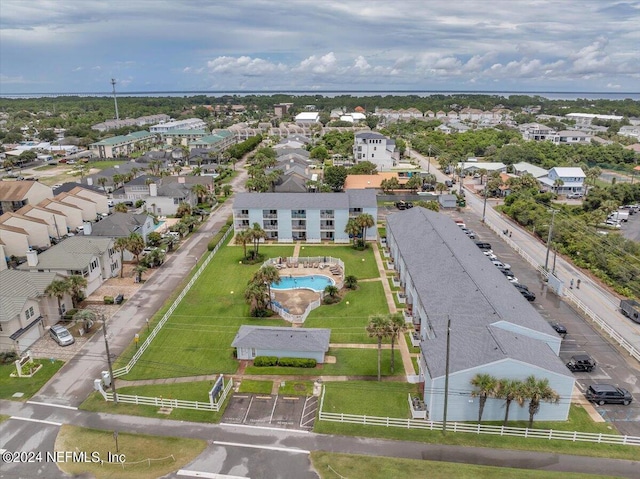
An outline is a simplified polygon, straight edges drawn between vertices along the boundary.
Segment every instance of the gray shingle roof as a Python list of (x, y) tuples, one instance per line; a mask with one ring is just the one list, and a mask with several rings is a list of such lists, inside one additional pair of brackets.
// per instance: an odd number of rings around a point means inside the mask
[(25, 303), (28, 299), (35, 299), (43, 295), (45, 290), (59, 274), (52, 272), (33, 272), (8, 269), (0, 272), (0, 322), (7, 322), (11, 320), (22, 311)]
[(92, 259), (100, 256), (107, 251), (112, 242), (112, 238), (105, 237), (86, 236), (82, 235), (68, 238), (38, 255), (38, 264), (34, 267), (30, 267), (28, 263), (24, 263), (17, 268), (21, 270), (61, 270), (65, 271), (74, 270), (81, 270), (89, 266)]
[(235, 198), (233, 206), (234, 209), (250, 209), (254, 208), (277, 209), (337, 209), (360, 208), (373, 208), (377, 207), (376, 194), (375, 190), (366, 190), (351, 190), (341, 193), (238, 193)]
[(382, 139), (386, 138), (385, 136), (379, 133), (371, 132), (357, 132), (355, 135), (356, 138), (367, 139)]
[[(503, 330), (527, 331), (540, 338), (558, 341), (557, 335), (550, 326), (493, 265), (451, 219), (444, 215), (418, 207), (387, 216), (387, 233), (397, 244), (406, 264), (407, 272), (416, 288), (418, 296), (432, 326), (436, 338), (427, 340), (423, 349), (432, 377), (443, 376), (445, 369), (446, 329), (447, 319), (451, 319), (452, 345), (450, 372), (456, 372), (510, 357), (566, 374), (566, 370), (545, 341), (531, 339), (517, 333), (502, 334)], [(524, 354), (527, 340), (536, 354)]]
[(114, 237), (127, 237), (133, 232), (138, 231), (145, 223), (149, 215), (144, 213), (140, 214), (117, 212), (114, 213), (100, 221), (92, 224), (91, 232), (91, 236)]
[(242, 325), (232, 343), (232, 347), (251, 348), (271, 350), (282, 350), (316, 352), (320, 351), (326, 352), (329, 348), (330, 329), (310, 328), (270, 327)]

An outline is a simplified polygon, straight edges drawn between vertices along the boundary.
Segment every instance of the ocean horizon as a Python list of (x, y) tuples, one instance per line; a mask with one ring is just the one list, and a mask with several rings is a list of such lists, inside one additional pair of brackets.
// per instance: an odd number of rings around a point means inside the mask
[[(499, 90), (495, 91), (483, 90), (346, 90), (215, 90), (181, 90), (171, 91), (128, 91), (117, 92), (118, 97), (172, 97), (209, 96), (216, 97), (228, 95), (242, 96), (255, 95), (269, 96), (274, 95), (307, 96), (316, 95), (326, 97), (334, 97), (348, 95), (357, 97), (374, 96), (408, 96), (412, 95), (424, 97), (436, 95), (480, 95), (508, 97), (514, 95), (537, 96), (553, 100), (570, 100), (585, 99), (594, 100), (598, 99), (619, 100), (630, 99), (636, 101), (640, 100), (640, 92), (609, 92), (535, 91), (511, 91)], [(69, 96), (88, 97), (111, 97), (114, 93), (107, 91), (101, 92), (47, 92), (13, 93), (0, 93), (0, 98), (12, 99), (48, 98)]]

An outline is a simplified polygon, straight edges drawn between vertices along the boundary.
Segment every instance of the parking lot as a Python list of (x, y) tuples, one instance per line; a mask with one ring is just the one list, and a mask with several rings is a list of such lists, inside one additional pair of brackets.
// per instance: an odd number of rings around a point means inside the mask
[(223, 423), (268, 427), (312, 430), (318, 406), (318, 398), (314, 396), (297, 396), (254, 394), (234, 393), (231, 398), (222, 418)]

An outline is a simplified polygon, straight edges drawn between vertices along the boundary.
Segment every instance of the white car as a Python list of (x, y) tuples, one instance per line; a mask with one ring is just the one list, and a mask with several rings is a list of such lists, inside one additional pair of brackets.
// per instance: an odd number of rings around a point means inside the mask
[(501, 268), (506, 270), (510, 270), (511, 268), (510, 264), (503, 263), (500, 261), (496, 259), (491, 259), (492, 262), (496, 267)]
[(484, 252), (485, 256), (492, 260), (497, 260), (497, 256), (490, 250)]

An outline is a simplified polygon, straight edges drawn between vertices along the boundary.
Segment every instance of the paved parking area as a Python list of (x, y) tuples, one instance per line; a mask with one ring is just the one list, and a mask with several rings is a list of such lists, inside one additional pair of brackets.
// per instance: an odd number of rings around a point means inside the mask
[(279, 428), (312, 430), (318, 405), (318, 398), (313, 396), (308, 397), (298, 396), (234, 393), (229, 402), (223, 415), (222, 422), (232, 424), (239, 424), (266, 427), (274, 427)]

